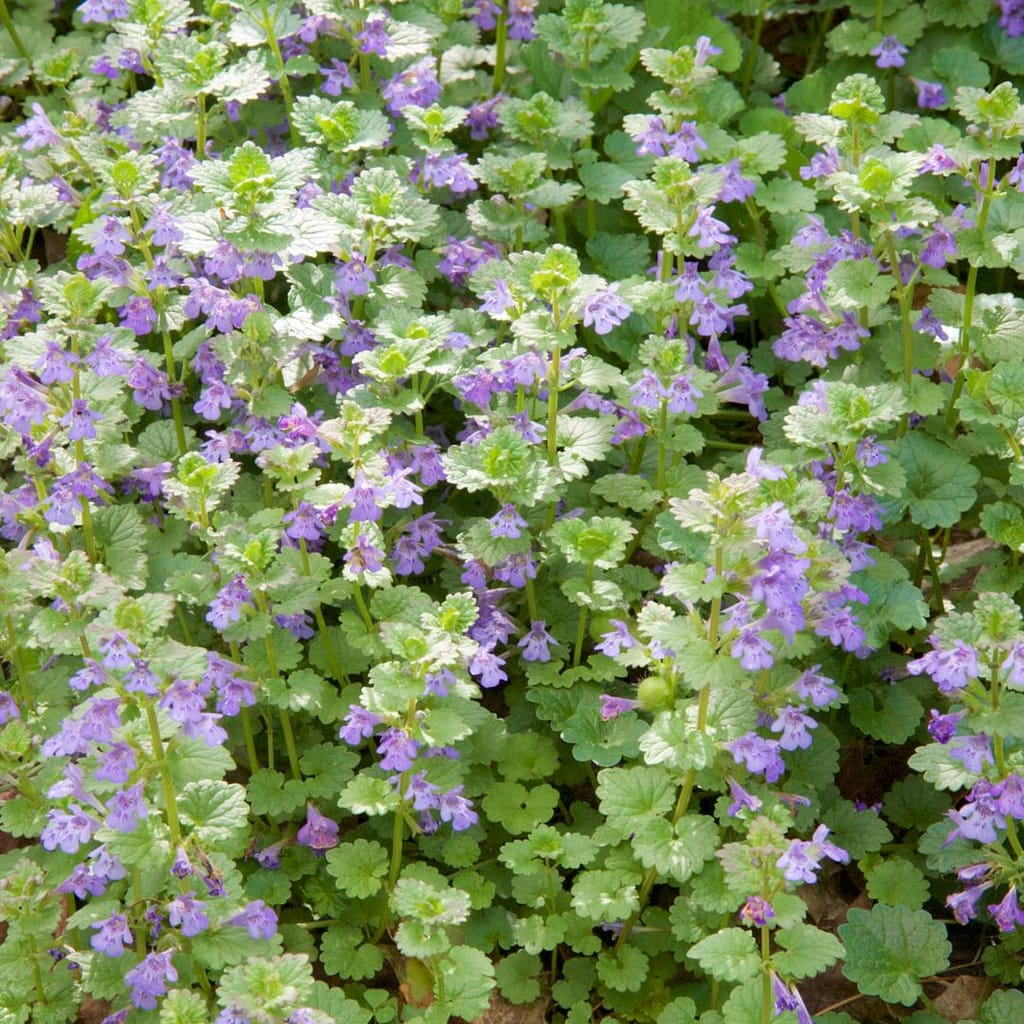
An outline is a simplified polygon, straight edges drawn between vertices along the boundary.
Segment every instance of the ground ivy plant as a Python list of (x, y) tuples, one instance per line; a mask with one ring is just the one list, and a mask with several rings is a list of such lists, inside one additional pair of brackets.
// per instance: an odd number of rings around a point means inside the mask
[(86, 0), (82, 4), (0, 3), (0, 930), (0, 1024), (393, 1024), (526, 1018), (564, 1024), (790, 1024), (949, 1020), (954, 977), (970, 982), (974, 1024), (1013, 1024), (1024, 1015), (1024, 620), (1024, 334), (1024, 6), (1018, 0), (787, 2), (780, 0), (411, 0), (391, 4), (337, 0)]

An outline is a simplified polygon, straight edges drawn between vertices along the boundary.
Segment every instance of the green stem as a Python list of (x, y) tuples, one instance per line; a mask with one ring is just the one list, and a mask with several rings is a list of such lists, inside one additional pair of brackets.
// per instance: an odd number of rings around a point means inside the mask
[[(578, 618), (575, 646), (572, 664), (574, 668), (580, 665), (583, 646), (585, 638), (588, 610), (585, 605), (581, 605)], [(587, 593), (591, 591), (593, 583), (594, 564), (590, 563), (587, 568), (586, 583)]]
[(492, 97), (500, 92), (504, 79), (505, 71), (508, 31), (506, 6), (503, 2), (497, 21), (495, 48), (495, 62), (491, 92)]
[(199, 93), (196, 97), (196, 161), (201, 160), (205, 157), (207, 122), (206, 99), (205, 94)]
[(176, 849), (181, 843), (181, 831), (176, 798), (176, 791), (160, 732), (157, 715), (152, 703), (146, 702), (146, 711), (154, 757), (158, 765), (160, 774), (168, 825), (171, 836), (171, 844)]
[(667, 453), (666, 440), (668, 436), (668, 402), (663, 397), (660, 401), (658, 446), (657, 453), (657, 467), (656, 486), (658, 491), (664, 492), (666, 485), (666, 463)]
[[(134, 932), (136, 951), (140, 957), (145, 957), (147, 952), (147, 945), (146, 926), (141, 918), (137, 918)], [(135, 867), (132, 871), (132, 878), (134, 898), (136, 906), (141, 907), (144, 900), (144, 893), (141, 868)]]
[(32, 969), (33, 981), (36, 994), (37, 1002), (42, 1005), (48, 1005), (48, 1001), (43, 983), (42, 975), (39, 963), (39, 954), (34, 937), (30, 931), (27, 936), (27, 942), (32, 965)]
[(744, 63), (741, 84), (741, 93), (744, 99), (748, 98), (765, 18), (767, 3), (761, 2), (755, 20), (749, 48)]
[[(645, 873), (638, 895), (638, 907), (625, 923), (616, 941), (614, 948), (617, 952), (624, 945), (646, 906), (649, 897), (658, 876), (658, 870), (654, 866)], [(671, 821), (673, 830), (688, 809), (696, 780), (696, 770), (691, 768), (687, 772), (680, 790)], [(705, 686), (701, 691), (698, 703), (697, 731), (702, 733), (706, 731), (710, 704), (710, 686)], [(717, 626), (717, 616), (713, 607), (714, 618)], [(721, 599), (715, 599), (717, 604)]]
[[(956, 423), (956, 405), (963, 389), (966, 369), (970, 352), (970, 336), (979, 266), (972, 264), (969, 269), (964, 296), (963, 314), (958, 343), (958, 357), (957, 374), (950, 396), (945, 415), (946, 425), (949, 430), (953, 429)], [(983, 236), (985, 231), (993, 197), (996, 177), (993, 159), (988, 161), (988, 174), (977, 223), (978, 235)]]
[(548, 378), (547, 436), (547, 461), (549, 466), (554, 466), (557, 461), (557, 420), (559, 401), (560, 363), (560, 346), (556, 345), (552, 352), (552, 358)]
[(250, 774), (259, 771), (259, 763), (256, 751), (254, 734), (251, 719), (248, 713), (248, 708), (244, 706), (240, 709)]
[(372, 632), (374, 627), (373, 620), (366, 603), (363, 595), (361, 586), (357, 581), (353, 581), (352, 585), (353, 589), (353, 598), (361, 617), (368, 632)]
[(301, 138), (294, 123), (292, 114), (293, 108), (293, 100), (290, 85), (285, 67), (285, 63), (265, 0), (261, 0), (261, 10), (263, 18), (263, 27), (268, 44), (277, 64), (279, 73), (278, 82), (282, 95), (289, 127), (290, 138), (293, 148), (299, 148), (301, 144)]
[(766, 924), (760, 928), (760, 947), (762, 963), (762, 989), (761, 1012), (761, 1024), (769, 1024), (774, 1014), (774, 1001), (771, 974), (769, 966), (770, 960), (770, 933), (768, 928)]
[[(349, 681), (347, 676), (341, 668), (329, 634), (320, 604), (318, 603), (313, 611), (319, 634), (323, 645), (330, 670), (336, 681), (345, 684)], [(306, 540), (300, 537), (300, 552), (304, 572), (307, 577), (312, 577)], [(296, 509), (299, 504), (296, 500)]]
[(0, 0), (0, 21), (11, 40), (13, 45), (19, 56), (31, 66), (33, 61), (31, 54), (30, 54), (16, 29), (7, 7), (6, 0)]
[[(159, 319), (163, 343), (167, 375), (170, 384), (175, 383), (176, 369), (173, 351), (173, 343), (167, 325), (165, 313), (161, 311)], [(172, 397), (171, 405), (179, 456), (183, 456), (187, 449), (180, 398)]]

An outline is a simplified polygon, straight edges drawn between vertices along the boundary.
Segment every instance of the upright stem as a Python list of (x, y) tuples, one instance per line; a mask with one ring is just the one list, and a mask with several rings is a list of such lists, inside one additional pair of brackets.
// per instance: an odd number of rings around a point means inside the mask
[(161, 780), (168, 826), (171, 834), (171, 845), (176, 849), (181, 843), (181, 831), (176, 798), (176, 791), (160, 733), (157, 715), (152, 703), (146, 702), (146, 712), (154, 758), (158, 764)]
[(13, 45), (19, 56), (31, 66), (32, 62), (32, 58), (14, 25), (7, 7), (6, 0), (0, 0), (0, 21), (11, 40)]
[[(965, 288), (963, 314), (958, 344), (958, 357), (957, 374), (946, 410), (946, 425), (949, 430), (953, 429), (956, 423), (956, 405), (964, 386), (964, 375), (970, 352), (970, 337), (978, 272), (978, 265), (972, 264), (969, 269)], [(979, 235), (983, 236), (989, 216), (996, 178), (994, 160), (989, 160), (988, 165), (988, 173), (977, 223)]]
[(755, 19), (749, 48), (744, 63), (741, 84), (741, 92), (744, 99), (748, 96), (752, 80), (754, 68), (763, 28), (767, 4), (764, 0), (762, 0)]
[(491, 97), (497, 95), (501, 90), (504, 80), (508, 34), (507, 15), (507, 5), (502, 2), (497, 22), (496, 31), (495, 54), (495, 64), (492, 82)]

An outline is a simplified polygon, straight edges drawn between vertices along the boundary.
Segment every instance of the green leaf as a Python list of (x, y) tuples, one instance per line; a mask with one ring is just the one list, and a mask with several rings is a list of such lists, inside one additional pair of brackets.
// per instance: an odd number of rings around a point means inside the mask
[(397, 794), (392, 786), (383, 778), (360, 774), (347, 783), (338, 801), (339, 805), (357, 814), (365, 814), (373, 816), (386, 814), (396, 809), (400, 802)]
[(713, 820), (707, 816), (690, 814), (685, 816), (674, 826), (665, 818), (637, 819), (633, 841), (634, 851), (646, 868), (654, 868), (661, 874), (681, 884), (698, 872), (703, 864), (713, 858), (720, 843), (719, 829)]
[(598, 797), (600, 810), (607, 820), (608, 826), (620, 834), (622, 838), (628, 838), (634, 831), (637, 823), (663, 815), (672, 807), (675, 797), (675, 788), (666, 771), (657, 768), (637, 766), (629, 768), (607, 768), (600, 773), (596, 793)]
[(324, 934), (321, 941), (320, 961), (327, 973), (344, 979), (359, 980), (375, 976), (384, 964), (384, 955), (378, 947), (364, 942), (362, 931), (358, 927), (336, 925), (329, 928)]
[(96, 510), (93, 514), (94, 535), (96, 543), (102, 551), (103, 560), (114, 579), (129, 589), (140, 589), (145, 586), (148, 557), (146, 551), (146, 525), (137, 507), (130, 505), (107, 505)]
[(583, 917), (593, 921), (624, 920), (639, 908), (639, 901), (636, 887), (623, 872), (604, 870), (585, 870), (578, 874), (572, 886), (572, 907)]
[(251, 957), (262, 956), (269, 957), (282, 951), (282, 939), (278, 934), (269, 940), (263, 939), (253, 940), (244, 929), (233, 927), (223, 927), (203, 931), (192, 939), (191, 951), (199, 962), (215, 970), (243, 963)]
[(467, 946), (455, 946), (440, 961), (435, 970), (435, 996), (437, 1001), (424, 1012), (423, 1017), (427, 1024), (442, 1024), (453, 1016), (469, 1021), (478, 1019), (489, 1006), (491, 993), (494, 987), (494, 967), (490, 959), (482, 952)]
[(346, 894), (354, 898), (367, 898), (376, 894), (382, 888), (388, 865), (388, 852), (381, 844), (361, 839), (357, 839), (353, 842), (344, 842), (326, 854), (327, 870)]
[[(783, 214), (805, 213), (813, 211), (817, 204), (817, 198), (814, 190), (794, 180), (782, 178), (774, 178), (766, 184), (759, 187), (755, 197), (758, 205), (770, 213)], [(829, 276), (830, 284), (833, 276)], [(836, 269), (843, 266), (839, 264)]]
[(888, 1002), (911, 1006), (922, 994), (921, 979), (944, 970), (948, 965), (951, 946), (947, 939), (945, 926), (926, 911), (899, 906), (877, 905), (869, 911), (856, 908), (849, 910), (847, 920), (838, 930), (846, 949), (846, 958), (842, 974), (856, 983), (863, 994), (879, 996)]
[(982, 474), (965, 455), (924, 434), (911, 431), (900, 442), (898, 457), (906, 473), (906, 485), (904, 498), (912, 522), (929, 529), (936, 527), (951, 527), (958, 523), (962, 514), (972, 507), (977, 497), (975, 486)]
[(240, 856), (248, 846), (249, 834), (248, 818), (249, 810), (245, 797), (245, 790), (242, 786), (217, 780), (204, 780), (187, 784), (178, 799), (179, 813), (183, 824), (192, 826), (201, 845), (224, 852), (231, 856)]
[(530, 831), (533, 827), (548, 820), (558, 802), (558, 791), (550, 785), (542, 784), (529, 789), (517, 782), (501, 781), (491, 786), (482, 802), (483, 809), (490, 820), (501, 824), (509, 833), (518, 834)]
[(905, 906), (915, 910), (923, 907), (930, 895), (930, 887), (923, 873), (914, 865), (901, 857), (882, 861), (866, 872), (868, 894), (875, 902), (896, 906)]
[(835, 936), (809, 924), (799, 924), (776, 932), (776, 940), (783, 950), (772, 957), (773, 964), (785, 976), (800, 979), (818, 975), (843, 955), (843, 946)]
[(596, 969), (598, 978), (607, 988), (617, 992), (635, 992), (641, 989), (648, 975), (649, 963), (647, 955), (635, 946), (626, 945), (616, 950), (604, 950), (597, 956)]
[(856, 689), (849, 693), (849, 707), (850, 719), (855, 726), (866, 734), (890, 744), (900, 744), (906, 742), (915, 732), (920, 724), (924, 709), (917, 699), (899, 686), (881, 685)]
[(1024, 994), (1020, 991), (1002, 990), (994, 993), (988, 998), (982, 1007), (977, 1022), (972, 1021), (965, 1024), (1016, 1024), (1024, 1018)]
[(888, 274), (881, 274), (873, 261), (855, 260), (844, 260), (837, 264), (829, 276), (829, 291), (830, 301), (840, 309), (855, 310), (863, 306), (873, 307), (884, 306), (888, 301), (893, 285), (892, 277)]
[(884, 811), (887, 818), (900, 827), (923, 830), (936, 821), (943, 818), (951, 803), (949, 797), (938, 791), (924, 779), (916, 775), (911, 775), (896, 782), (884, 798)]
[(858, 810), (852, 802), (840, 799), (821, 811), (821, 820), (828, 825), (832, 833), (829, 840), (848, 852), (853, 860), (858, 860), (866, 854), (881, 849), (884, 844), (892, 839), (892, 835), (887, 826), (876, 813), (870, 810)]
[(761, 962), (752, 934), (740, 928), (729, 927), (706, 937), (690, 948), (687, 953), (688, 958), (696, 960), (707, 974), (720, 981), (731, 982), (741, 982), (754, 977), (761, 971)]
[(247, 789), (247, 795), (253, 814), (276, 816), (289, 814), (303, 807), (307, 799), (306, 787), (302, 781), (285, 777), (282, 773), (261, 768), (250, 777)]
[(497, 965), (495, 974), (498, 986), (503, 996), (510, 1002), (516, 1004), (529, 1003), (539, 997), (541, 989), (538, 977), (541, 971), (541, 962), (539, 957), (521, 949), (501, 959)]
[(964, 762), (953, 757), (945, 746), (937, 743), (931, 743), (917, 748), (907, 762), (910, 767), (922, 773), (925, 779), (937, 789), (953, 791), (971, 787), (978, 779), (978, 775), (965, 767)]
[(206, 1002), (198, 992), (182, 989), (174, 989), (167, 993), (166, 997), (161, 1000), (159, 1007), (159, 1018), (160, 1024), (207, 1024), (209, 1019)]
[(309, 959), (306, 955), (287, 954), (272, 958), (252, 958), (247, 963), (230, 969), (223, 974), (218, 982), (217, 997), (222, 1007), (233, 1006), (252, 1016), (265, 1017), (276, 1012), (286, 1017), (295, 1006), (302, 1006), (312, 990), (313, 982)]

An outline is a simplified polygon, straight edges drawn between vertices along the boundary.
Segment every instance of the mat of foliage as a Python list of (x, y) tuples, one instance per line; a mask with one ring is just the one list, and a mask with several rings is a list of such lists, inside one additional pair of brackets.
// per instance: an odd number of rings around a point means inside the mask
[(86, 0), (81, 4), (0, 1), (0, 660), (0, 929), (0, 1024), (360, 1024), (449, 1020), (735, 1024), (1024, 1020), (1024, 846), (1024, 565), (1024, 157), (1024, 5), (1018, 0), (647, 0), (413, 0), (389, 5), (349, 0)]

